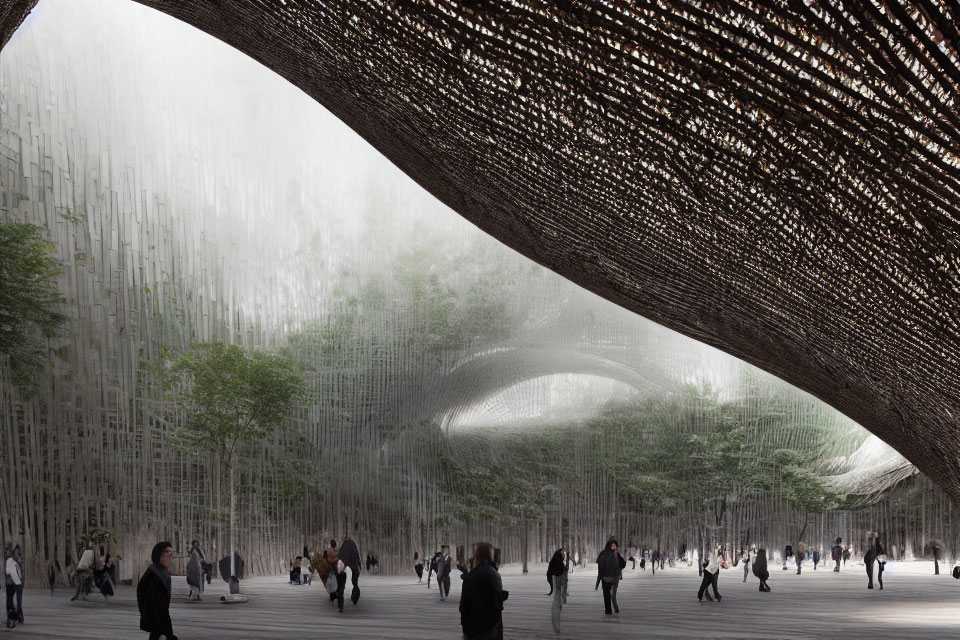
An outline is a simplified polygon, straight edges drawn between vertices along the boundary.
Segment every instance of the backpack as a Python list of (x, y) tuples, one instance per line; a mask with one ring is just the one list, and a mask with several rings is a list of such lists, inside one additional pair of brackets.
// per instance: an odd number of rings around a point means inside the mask
[[(617, 552), (610, 550), (606, 550), (607, 555), (602, 558), (603, 563), (602, 570), (602, 574), (605, 581), (613, 581), (613, 579), (619, 576), (621, 567), (620, 562), (622, 559)], [(625, 561), (623, 565), (625, 567)]]

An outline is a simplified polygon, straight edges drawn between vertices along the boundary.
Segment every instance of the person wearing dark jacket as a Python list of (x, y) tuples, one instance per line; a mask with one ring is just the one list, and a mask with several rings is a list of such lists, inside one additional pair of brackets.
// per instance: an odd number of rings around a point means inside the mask
[(442, 602), (449, 597), (449, 592), (451, 584), (452, 560), (450, 554), (450, 549), (448, 545), (441, 545), (441, 556), (437, 558), (435, 567), (437, 584), (440, 591), (440, 598)]
[(837, 537), (834, 545), (831, 551), (831, 556), (833, 561), (835, 561), (835, 568), (832, 570), (835, 572), (840, 572), (840, 565), (843, 554), (842, 542), (842, 538)]
[(765, 548), (761, 548), (757, 550), (756, 555), (752, 562), (752, 569), (753, 573), (760, 581), (759, 591), (764, 592), (768, 592), (771, 590), (767, 582), (769, 578), (769, 573), (767, 565), (767, 557)]
[(605, 611), (608, 616), (614, 612), (619, 613), (619, 609), (617, 601), (617, 591), (622, 569), (626, 566), (626, 560), (617, 552), (618, 544), (616, 539), (611, 538), (607, 543), (605, 548), (597, 557), (598, 573), (598, 586), (602, 583)]
[(226, 556), (221, 558), (218, 565), (221, 578), (228, 583), (230, 594), (239, 594), (239, 582), (244, 578), (244, 563), (238, 551), (234, 551), (233, 556), (233, 565), (232, 569), (233, 573), (231, 576), (231, 556)]
[[(339, 552), (339, 560), (347, 567), (351, 569), (352, 590), (351, 595), (351, 602), (356, 605), (360, 597), (360, 591), (358, 583), (361, 564), (360, 554), (355, 543), (349, 536), (345, 536)], [(342, 579), (338, 575), (338, 590), (337, 594), (338, 608), (342, 613), (343, 608), (346, 577), (344, 573)]]
[(193, 540), (186, 572), (186, 576), (187, 582), (190, 587), (190, 591), (188, 595), (188, 600), (192, 600), (195, 596), (199, 602), (203, 589), (202, 564), (204, 560), (204, 556), (200, 548), (199, 540)]
[(172, 545), (168, 542), (160, 542), (154, 546), (151, 556), (152, 563), (143, 574), (137, 586), (137, 603), (141, 615), (140, 622), (140, 629), (149, 633), (149, 640), (158, 640), (162, 635), (168, 640), (177, 640), (172, 630), (172, 623), (169, 613), (169, 606), (171, 598), (171, 577), (169, 572), (172, 556)]
[(873, 583), (874, 565), (877, 556), (874, 541), (871, 534), (871, 537), (868, 541), (867, 550), (864, 556), (864, 560), (866, 571), (868, 578), (868, 589), (873, 589), (874, 587)]
[(493, 565), (492, 547), (489, 543), (481, 542), (476, 545), (473, 570), (468, 573), (463, 581), (460, 604), (461, 624), (463, 631), (463, 640), (503, 640), (503, 625), (502, 620), (503, 602), (507, 599), (508, 593), (502, 589), (502, 580)]
[(562, 605), (566, 603), (568, 571), (565, 561), (563, 549), (559, 548), (553, 555), (548, 566), (547, 577), (551, 585), (551, 592), (547, 595), (553, 594), (552, 617), (552, 624), (555, 632), (560, 635), (560, 614)]
[(431, 578), (433, 574), (436, 570), (436, 564), (438, 559), (442, 556), (442, 552), (438, 551), (430, 558), (427, 569), (428, 569), (427, 589), (430, 589), (430, 584)]

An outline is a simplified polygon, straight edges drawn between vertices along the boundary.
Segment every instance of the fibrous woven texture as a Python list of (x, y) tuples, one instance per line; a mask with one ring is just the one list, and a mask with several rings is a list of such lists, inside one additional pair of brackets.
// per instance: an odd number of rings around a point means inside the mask
[(139, 0), (219, 38), (279, 73), (325, 105), (431, 192), (485, 230), (528, 256), (631, 310), (760, 366), (827, 401), (890, 443), (956, 497), (960, 497), (960, 372), (960, 110), (958, 1), (631, 2), (627, 0), (351, 2), (316, 0), (201, 2)]
[(8, 0), (0, 4), (0, 50), (4, 47), (14, 32), (19, 26), (36, 3), (36, 0)]

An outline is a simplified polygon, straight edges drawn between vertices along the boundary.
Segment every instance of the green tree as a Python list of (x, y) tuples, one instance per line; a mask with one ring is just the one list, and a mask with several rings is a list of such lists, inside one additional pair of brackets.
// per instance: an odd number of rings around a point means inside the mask
[(802, 538), (809, 523), (810, 517), (838, 507), (842, 504), (842, 495), (828, 490), (813, 470), (811, 458), (791, 449), (780, 449), (774, 452), (773, 458), (776, 465), (779, 478), (779, 485), (789, 503), (801, 516), (800, 528), (794, 541), (799, 542)]
[(235, 471), (239, 448), (244, 444), (258, 441), (283, 424), (293, 404), (303, 393), (303, 380), (292, 361), (286, 356), (261, 352), (248, 352), (238, 346), (213, 343), (194, 345), (192, 351), (179, 357), (174, 367), (180, 382), (178, 398), (186, 413), (186, 425), (172, 431), (171, 438), (177, 449), (196, 455), (212, 450), (229, 472), (230, 507), (229, 512), (229, 541), (232, 575), (235, 543), (236, 495)]
[[(713, 511), (715, 526), (719, 528), (723, 526), (730, 505), (739, 503), (746, 498), (759, 495), (768, 485), (769, 460), (763, 458), (755, 445), (748, 440), (746, 430), (735, 415), (722, 415), (705, 438), (693, 437), (693, 459), (698, 461), (703, 471), (700, 483)], [(720, 407), (721, 412), (727, 413), (728, 407)]]
[(0, 354), (9, 357), (14, 383), (28, 394), (36, 389), (38, 375), (43, 363), (42, 344), (37, 332), (45, 338), (53, 337), (66, 319), (58, 310), (61, 300), (56, 280), (62, 271), (51, 254), (51, 244), (43, 240), (41, 228), (28, 224), (0, 224)]

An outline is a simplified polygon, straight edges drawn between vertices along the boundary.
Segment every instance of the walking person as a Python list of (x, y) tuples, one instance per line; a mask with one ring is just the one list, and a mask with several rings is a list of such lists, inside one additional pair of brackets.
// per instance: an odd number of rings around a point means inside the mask
[(842, 538), (837, 537), (834, 545), (831, 552), (832, 556), (832, 559), (835, 563), (835, 568), (832, 570), (835, 572), (840, 572), (840, 565), (843, 555)]
[(187, 600), (193, 600), (194, 596), (197, 601), (201, 601), (201, 595), (204, 589), (203, 585), (202, 566), (204, 558), (198, 540), (193, 540), (186, 571), (186, 580), (190, 588)]
[(419, 552), (415, 550), (414, 559), (414, 570), (418, 577), (418, 583), (421, 583), (423, 574), (424, 567), (423, 563), (420, 559)]
[(330, 566), (330, 570), (334, 577), (337, 584), (336, 589), (330, 592), (330, 601), (338, 601), (338, 607), (342, 613), (342, 596), (345, 585), (346, 575), (341, 570), (338, 556), (336, 540), (331, 539), (328, 547), (325, 552), (325, 558)]
[(24, 577), (24, 569), (22, 558), (19, 553), (19, 546), (12, 548), (8, 546), (5, 554), (5, 574), (4, 579), (6, 595), (6, 610), (8, 626), (12, 628), (15, 623), (24, 623), (22, 604)]
[(800, 575), (801, 571), (802, 563), (804, 559), (806, 554), (806, 550), (807, 546), (805, 542), (800, 541), (797, 546), (797, 550), (795, 556), (795, 560), (797, 568), (797, 572), (796, 575)]
[(437, 584), (440, 591), (440, 600), (445, 601), (449, 595), (450, 585), (451, 587), (450, 575), (452, 568), (452, 561), (450, 555), (450, 550), (448, 545), (441, 545), (441, 554), (436, 563)]
[(876, 561), (876, 552), (873, 539), (873, 533), (868, 531), (868, 540), (864, 557), (865, 568), (868, 578), (868, 589), (873, 589), (874, 562)]
[[(339, 561), (343, 563), (344, 568), (349, 568), (351, 571), (352, 588), (350, 600), (355, 606), (358, 602), (360, 597), (360, 591), (358, 582), (361, 565), (361, 561), (359, 551), (355, 543), (349, 535), (345, 535), (339, 551)], [(342, 613), (346, 577), (344, 573), (342, 584), (338, 582), (338, 607)]]
[(743, 556), (742, 560), (744, 565), (743, 570), (743, 582), (745, 583), (747, 580), (750, 566), (752, 565), (755, 560), (756, 556), (756, 546), (752, 545), (748, 554)]
[(442, 551), (437, 551), (431, 558), (429, 562), (428, 571), (427, 588), (430, 589), (430, 581), (433, 574), (436, 570), (437, 561), (442, 555)]
[(463, 640), (503, 640), (503, 628), (502, 619), (503, 603), (510, 594), (502, 589), (501, 577), (493, 565), (493, 554), (491, 544), (481, 541), (476, 546), (473, 564), (474, 568), (464, 577), (459, 608), (461, 616), (461, 624), (463, 631)]
[(330, 577), (331, 567), (326, 557), (326, 552), (317, 550), (314, 554), (311, 560), (310, 568), (311, 574), (316, 574), (321, 581), (322, 585), (326, 586)]
[(813, 558), (814, 566), (814, 570), (816, 570), (821, 557), (821, 553), (819, 549), (815, 549), (812, 554)]
[(77, 587), (74, 595), (70, 600), (74, 601), (79, 597), (85, 600), (88, 593), (89, 593), (96, 561), (92, 542), (88, 542), (77, 565), (76, 570)]
[(553, 596), (552, 613), (552, 623), (555, 633), (560, 634), (560, 616), (562, 605), (566, 603), (567, 591), (568, 571), (565, 560), (563, 549), (559, 548), (553, 555), (549, 563), (547, 575), (551, 583), (551, 592)]
[(169, 570), (172, 558), (172, 545), (168, 542), (160, 542), (154, 546), (151, 556), (152, 563), (143, 574), (137, 586), (137, 602), (140, 615), (140, 629), (149, 633), (149, 640), (158, 640), (162, 636), (169, 640), (178, 640), (172, 630), (172, 623), (169, 612), (172, 588)]
[(626, 561), (618, 552), (618, 541), (612, 537), (607, 543), (604, 550), (597, 557), (598, 573), (598, 585), (602, 583), (605, 612), (606, 615), (610, 615), (614, 612), (619, 614), (619, 609), (617, 601), (617, 592), (622, 570), (626, 565)]
[(874, 541), (874, 548), (878, 566), (877, 579), (879, 587), (879, 591), (883, 589), (883, 585), (882, 576), (887, 559), (884, 549), (880, 542), (879, 536), (877, 536)]
[(708, 591), (708, 587), (712, 587), (717, 603), (722, 600), (717, 588), (718, 584), (718, 573), (722, 562), (721, 549), (718, 545), (709, 555), (705, 565), (701, 584), (697, 596), (701, 602), (705, 594), (708, 601), (712, 602), (713, 600)]
[(771, 590), (767, 582), (769, 578), (769, 572), (767, 562), (766, 550), (760, 547), (751, 561), (753, 573), (760, 581), (759, 592), (768, 592)]

